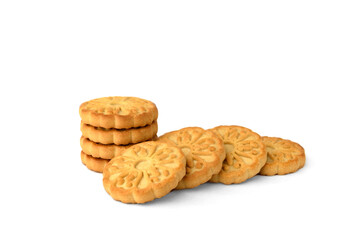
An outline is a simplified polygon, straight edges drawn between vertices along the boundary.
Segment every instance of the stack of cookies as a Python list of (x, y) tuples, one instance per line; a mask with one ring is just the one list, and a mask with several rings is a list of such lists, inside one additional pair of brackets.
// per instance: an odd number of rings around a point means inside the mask
[(135, 144), (155, 139), (158, 128), (157, 122), (158, 112), (156, 105), (148, 100), (134, 97), (105, 97), (88, 101), (81, 104), (79, 112), (81, 119), (81, 130), (82, 134), (80, 142), (82, 150), (81, 155), (82, 162), (91, 170), (98, 172), (102, 172), (106, 164), (113, 158), (121, 154), (126, 149)]

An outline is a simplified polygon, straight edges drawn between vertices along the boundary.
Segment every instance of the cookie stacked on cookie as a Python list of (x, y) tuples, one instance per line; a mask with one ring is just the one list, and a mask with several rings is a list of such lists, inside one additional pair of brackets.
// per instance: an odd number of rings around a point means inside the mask
[(82, 150), (81, 155), (82, 162), (90, 169), (97, 172), (102, 172), (105, 165), (113, 158), (117, 156), (126, 149), (134, 144), (142, 142), (156, 138), (158, 127), (157, 123), (158, 113), (156, 105), (152, 102), (144, 99), (133, 97), (105, 97), (88, 101), (81, 104), (79, 112), (81, 119), (81, 128), (82, 136), (80, 142)]

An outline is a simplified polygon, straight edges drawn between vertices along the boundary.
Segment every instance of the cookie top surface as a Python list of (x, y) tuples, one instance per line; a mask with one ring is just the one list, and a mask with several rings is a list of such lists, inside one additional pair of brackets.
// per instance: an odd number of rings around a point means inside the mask
[(281, 162), (286, 162), (294, 160), (299, 157), (300, 157), (304, 155), (304, 148), (297, 143), (285, 139), (274, 137), (268, 137), (264, 136), (266, 137), (262, 137), (263, 141), (266, 145), (268, 154), (268, 158), (267, 162), (272, 162), (276, 161)]
[(177, 189), (192, 188), (208, 181), (212, 176), (220, 171), (225, 155), (224, 145), (222, 140), (212, 132), (198, 127), (188, 127), (162, 135), (159, 139), (161, 141), (165, 141), (180, 147), (186, 157), (186, 176), (181, 181), (177, 187)]
[(101, 114), (110, 115), (114, 114), (119, 115), (142, 114), (141, 113), (150, 111), (154, 104), (147, 100), (135, 97), (123, 97), (117, 96), (115, 97), (106, 97), (94, 99), (84, 103), (81, 106), (82, 109), (91, 111), (97, 113)]
[(276, 137), (268, 137), (264, 136), (266, 137), (262, 137), (263, 141), (266, 146), (267, 152), (267, 161), (265, 165), (259, 174), (266, 175), (285, 174), (293, 172), (304, 166), (305, 160), (305, 152), (303, 147), (297, 143), (293, 142), (289, 140)]
[(258, 134), (247, 128), (239, 126), (219, 126), (210, 130), (212, 131), (222, 138), (226, 151), (226, 158), (223, 163), (221, 171), (210, 180), (213, 182), (221, 182), (226, 184), (239, 183), (244, 181), (258, 173), (266, 161), (266, 148), (261, 138)]
[(182, 179), (185, 174), (185, 157), (179, 148), (165, 143), (153, 141), (150, 141), (134, 145), (123, 151), (121, 155), (114, 158), (107, 164), (103, 172), (103, 183), (106, 190), (114, 199), (127, 203), (143, 203), (164, 196), (177, 186), (178, 182)]
[(153, 102), (143, 99), (135, 97), (126, 97), (116, 96), (114, 97), (104, 97), (95, 99), (82, 103), (79, 110), (82, 121), (95, 127), (112, 128), (123, 129), (121, 128), (141, 127), (150, 124), (158, 118), (158, 111), (156, 106)]

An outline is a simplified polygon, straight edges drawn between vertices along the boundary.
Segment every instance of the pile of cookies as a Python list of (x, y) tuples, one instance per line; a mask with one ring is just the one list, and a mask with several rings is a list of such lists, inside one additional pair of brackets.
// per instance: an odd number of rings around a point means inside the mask
[(81, 155), (82, 162), (90, 169), (97, 172), (102, 172), (105, 165), (113, 158), (118, 155), (123, 151), (134, 144), (153, 139), (157, 137), (158, 126), (157, 122), (158, 112), (156, 105), (149, 101), (143, 99), (130, 97), (108, 97), (91, 100), (80, 105), (81, 129), (82, 135), (80, 141), (82, 150)]
[[(111, 143), (104, 141), (105, 137), (93, 137), (84, 129), (83, 125), (89, 126), (102, 131), (125, 131), (141, 129), (156, 123), (158, 114), (156, 106), (152, 103), (146, 100), (130, 97), (112, 97), (92, 100), (81, 105), (80, 110), (82, 121), (81, 127), (83, 135), (81, 142), (83, 153), (82, 161), (88, 168), (95, 170), (92, 166), (95, 161), (105, 161), (95, 171), (103, 172), (103, 184), (105, 189), (113, 199), (128, 203), (144, 203), (164, 196), (174, 189), (184, 189), (196, 187), (206, 182), (229, 184), (240, 183), (258, 174), (271, 176), (277, 174), (281, 175), (294, 172), (303, 167), (305, 163), (305, 151), (300, 145), (289, 140), (272, 137), (263, 137), (247, 128), (239, 126), (220, 126), (206, 130), (199, 127), (189, 127), (167, 133), (156, 139), (149, 140), (155, 137), (157, 130), (148, 135), (139, 133), (134, 139), (142, 139), (138, 141), (126, 141), (126, 145), (120, 145), (112, 139)], [(91, 157), (91, 162), (87, 159)]]

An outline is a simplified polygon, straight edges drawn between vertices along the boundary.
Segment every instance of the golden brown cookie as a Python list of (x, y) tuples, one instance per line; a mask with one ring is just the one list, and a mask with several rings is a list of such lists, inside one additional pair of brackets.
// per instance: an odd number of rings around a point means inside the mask
[(264, 143), (265, 143), (267, 151), (267, 159), (266, 163), (263, 167), (260, 172), (261, 175), (266, 175), (270, 176), (278, 174), (278, 175), (282, 175), (295, 172), (301, 168), (305, 165), (305, 152), (302, 146), (297, 143), (288, 140), (275, 137), (262, 137)]
[(96, 158), (109, 159), (109, 160), (121, 154), (124, 150), (133, 145), (134, 144), (126, 145), (105, 144), (96, 143), (81, 135), (80, 144), (83, 152)]
[(210, 129), (217, 134), (223, 140), (226, 151), (226, 158), (223, 163), (222, 169), (218, 174), (213, 176), (210, 181), (213, 182), (220, 182), (225, 184), (240, 183), (256, 175), (266, 162), (266, 148), (260, 136), (256, 133), (247, 128), (239, 126), (220, 126)]
[[(125, 145), (105, 144), (96, 143), (81, 135), (80, 144), (83, 152), (96, 158), (109, 159), (109, 160), (119, 155), (126, 149), (129, 147), (133, 146), (134, 144)], [(155, 137), (150, 140), (156, 140), (157, 138), (157, 134)]]
[(121, 155), (114, 158), (105, 166), (103, 173), (103, 184), (106, 191), (110, 194), (113, 199), (121, 201), (125, 203), (142, 203), (154, 200), (156, 198), (160, 198), (169, 193), (175, 187), (185, 174), (185, 164), (186, 160), (184, 155), (180, 149), (172, 145), (163, 142), (153, 141), (150, 141), (137, 144), (125, 150)]
[(186, 176), (181, 180), (176, 188), (177, 189), (193, 188), (208, 181), (213, 175), (218, 173), (221, 169), (223, 161), (225, 157), (225, 151), (223, 141), (211, 131), (208, 131), (198, 127), (190, 127), (167, 133), (159, 137), (159, 141), (163, 141), (171, 143), (181, 148), (186, 157)]
[(82, 135), (87, 138), (94, 142), (98, 143), (107, 144), (126, 145), (128, 144), (142, 142), (148, 140), (152, 138), (156, 135), (158, 130), (158, 125), (156, 121), (151, 124), (143, 127), (126, 129), (113, 129), (115, 128), (108, 129), (99, 127), (95, 127), (81, 122), (81, 127)]
[(150, 101), (144, 99), (133, 97), (102, 97), (104, 98), (99, 98), (88, 101), (81, 104), (79, 111), (82, 121), (87, 124), (98, 127), (109, 128), (123, 129), (146, 126), (150, 124), (156, 120), (158, 116), (158, 111), (156, 105)]
[(82, 151), (81, 152), (81, 159), (83, 164), (89, 169), (96, 172), (102, 173), (105, 166), (109, 161), (108, 159), (97, 158), (93, 157), (90, 155), (88, 155)]

